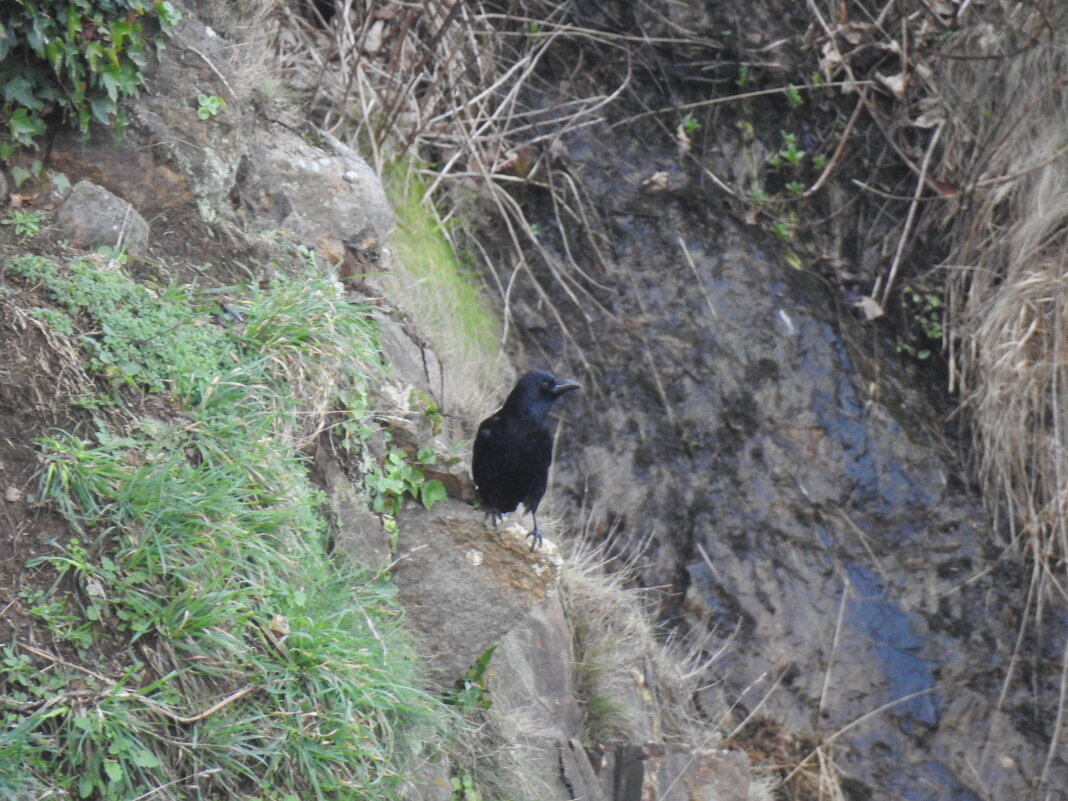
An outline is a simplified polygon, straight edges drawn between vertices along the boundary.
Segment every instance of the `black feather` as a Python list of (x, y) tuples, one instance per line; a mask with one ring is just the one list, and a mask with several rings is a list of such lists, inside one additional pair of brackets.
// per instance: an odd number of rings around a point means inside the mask
[(533, 518), (535, 528), (527, 535), (533, 537), (531, 550), (538, 546), (542, 539), (537, 526), (536, 511), (546, 489), (548, 473), (552, 458), (552, 432), (547, 418), (554, 403), (563, 393), (580, 388), (579, 383), (566, 379), (558, 379), (545, 371), (532, 371), (525, 374), (512, 390), (501, 409), (480, 424), (473, 447), (472, 473), (488, 516), (496, 525), (502, 515), (514, 511), (520, 503)]

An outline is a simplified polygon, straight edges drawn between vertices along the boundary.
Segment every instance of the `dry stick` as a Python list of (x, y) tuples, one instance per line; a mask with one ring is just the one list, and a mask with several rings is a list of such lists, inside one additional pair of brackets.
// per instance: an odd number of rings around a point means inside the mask
[(177, 723), (186, 724), (191, 724), (207, 718), (224, 707), (250, 693), (256, 688), (252, 685), (246, 685), (202, 712), (195, 715), (186, 717), (177, 715), (171, 712), (167, 708), (137, 694), (123, 694), (128, 697), (137, 698), (145, 702), (151, 707)]
[(860, 88), (859, 93), (860, 97), (839, 139), (838, 144), (830, 160), (825, 166), (815, 183), (804, 192), (801, 197), (807, 198), (819, 190), (826, 181), (843, 154), (846, 143), (857, 121), (860, 111), (867, 103), (866, 88)]
[(836, 731), (815, 748), (782, 780), (781, 785), (788, 783), (803, 767), (812, 757), (817, 755), (821, 749), (831, 744), (847, 732), (871, 718), (895, 706), (934, 691), (934, 687), (916, 691), (886, 703), (863, 715)]
[[(790, 665), (783, 667), (775, 681), (771, 687), (754, 707), (746, 716), (724, 739), (728, 741), (733, 739), (756, 715), (772, 694), (781, 684), (783, 680), (789, 671)], [(768, 674), (765, 672), (742, 693), (743, 696), (757, 682)]]
[(801, 91), (813, 91), (832, 88), (840, 88), (844, 87), (857, 88), (877, 85), (873, 81), (861, 80), (842, 81), (823, 83), (818, 86), (810, 86), (804, 85), (760, 90), (739, 94), (680, 104), (653, 109), (630, 116), (622, 120), (612, 123), (610, 127), (615, 128), (646, 117), (672, 112), (687, 111), (700, 108), (757, 97), (784, 93), (788, 87)]
[(828, 662), (825, 672), (817, 709), (817, 721), (821, 717), (829, 689), (831, 676), (843, 624), (846, 605), (851, 589), (851, 585), (847, 577), (844, 582), (839, 609)]
[(1066, 710), (1068, 703), (1068, 640), (1066, 640), (1062, 660), (1062, 672), (1057, 710), (1046, 758), (1039, 779), (1039, 787), (1048, 786), (1048, 775), (1055, 757), (1059, 752), (1058, 748), (1061, 730), (1064, 726)]
[[(908, 240), (919, 206), (919, 201), (925, 185), (928, 166), (932, 154), (946, 122), (942, 121), (937, 126), (922, 161), (914, 195), (897, 248), (894, 259), (880, 303), (884, 309), (887, 305), (891, 291), (899, 268), (905, 245)], [(872, 290), (871, 297), (875, 297), (879, 290), (880, 276)]]
[(68, 662), (60, 657), (21, 642), (15, 641), (15, 644), (28, 651), (42, 658), (47, 659), (52, 662), (83, 672), (95, 678), (108, 685), (112, 685), (115, 683), (106, 677), (86, 667)]
[(703, 295), (711, 315), (712, 319), (718, 319), (718, 313), (713, 303), (711, 295), (708, 290), (698, 271), (695, 263), (687, 247), (684, 239), (681, 234), (677, 234), (678, 243), (683, 253), (684, 257), (694, 276), (696, 283)]

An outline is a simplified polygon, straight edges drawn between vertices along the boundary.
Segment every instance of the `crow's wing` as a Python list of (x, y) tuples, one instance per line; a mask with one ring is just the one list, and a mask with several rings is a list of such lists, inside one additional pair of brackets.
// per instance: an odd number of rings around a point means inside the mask
[(528, 420), (508, 416), (498, 413), (483, 421), (477, 432), (473, 448), (472, 474), (483, 501), (491, 512), (507, 513), (512, 511), (522, 502), (528, 510), (535, 509), (545, 491), (549, 464), (551, 460), (551, 436), (544, 424), (533, 424)]

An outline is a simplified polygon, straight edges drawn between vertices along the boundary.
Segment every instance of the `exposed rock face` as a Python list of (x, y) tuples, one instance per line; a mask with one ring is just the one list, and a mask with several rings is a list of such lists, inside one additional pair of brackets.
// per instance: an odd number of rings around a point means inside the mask
[[(610, 198), (601, 209), (615, 261), (589, 290), (600, 301), (577, 310), (555, 285), (512, 295), (513, 312), (547, 351), (559, 344), (535, 319), (546, 291), (569, 322), (591, 376), (579, 376), (589, 386), (568, 426), (570, 442), (557, 461), (558, 500), (570, 490), (573, 510), (603, 509), (601, 526), (619, 525), (649, 546), (643, 556), (642, 583), (670, 587), (681, 602), (672, 611), (702, 630), (737, 631), (717, 668), (725, 678), (723, 704), (761, 710), (795, 731), (837, 736), (836, 765), (884, 798), (1026, 798), (1031, 777), (1046, 773), (1048, 798), (1068, 798), (1068, 761), (1047, 746), (1055, 731), (1065, 623), (1059, 610), (1046, 635), (1029, 642), (1038, 680), (1029, 688), (1010, 656), (1019, 624), (1005, 609), (1027, 609), (1026, 583), (997, 549), (977, 499), (951, 477), (960, 473), (934, 422), (918, 415), (926, 400), (895, 380), (892, 359), (879, 363), (852, 344), (850, 316), (813, 275), (782, 266), (757, 234), (738, 223), (695, 183), (649, 199), (640, 183), (674, 157), (652, 149), (649, 138), (617, 129), (574, 135), (568, 169), (591, 197)], [(1029, 710), (1044, 710), (1035, 729), (1021, 723)], [(1009, 706), (1018, 725), (1006, 725)]]
[(120, 247), (133, 256), (143, 253), (147, 246), (149, 237), (149, 226), (141, 215), (128, 203), (102, 187), (84, 180), (77, 183), (56, 213), (56, 221), (74, 248), (90, 249), (100, 246)]

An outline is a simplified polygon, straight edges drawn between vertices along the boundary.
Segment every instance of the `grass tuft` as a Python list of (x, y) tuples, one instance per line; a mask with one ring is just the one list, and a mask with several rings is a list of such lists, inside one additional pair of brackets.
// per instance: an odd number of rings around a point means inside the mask
[[(392, 584), (330, 557), (320, 492), (310, 483), (300, 447), (332, 420), (362, 432), (366, 385), (379, 368), (374, 329), (366, 309), (349, 303), (331, 281), (309, 274), (248, 288), (242, 301), (243, 323), (227, 329), (212, 323), (190, 288), (172, 286), (155, 293), (133, 283), (116, 264), (83, 260), (61, 267), (34, 256), (8, 261), (6, 273), (40, 283), (76, 326), (74, 336), (108, 392), (149, 391), (167, 396), (176, 412), (172, 415), (98, 414), (92, 434), (58, 433), (41, 440), (41, 492), (80, 534), (34, 562), (57, 574), (52, 591), (28, 600), (60, 652), (13, 644), (0, 659), (0, 689), (11, 702), (0, 708), (0, 796), (45, 798), (51, 792), (116, 801), (137, 798), (382, 799), (395, 797), (410, 762), (439, 737), (451, 716), (439, 700), (423, 691), (413, 652), (402, 632)], [(94, 405), (106, 410), (121, 400), (115, 395)]]

